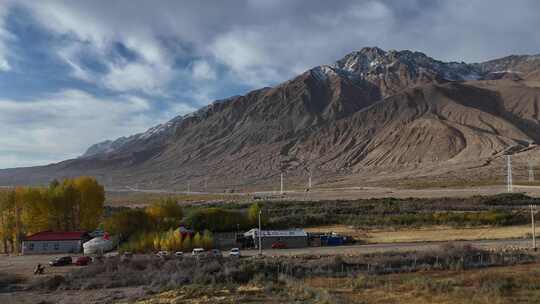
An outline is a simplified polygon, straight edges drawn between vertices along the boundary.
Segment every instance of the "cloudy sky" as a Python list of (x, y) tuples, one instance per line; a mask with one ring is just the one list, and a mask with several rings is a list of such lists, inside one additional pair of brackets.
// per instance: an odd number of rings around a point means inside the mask
[(378, 46), (384, 49), (409, 49), (422, 51), (437, 59), (472, 62), (490, 59), (510, 54), (540, 54), (540, 1), (466, 0), (444, 1), (427, 0), (371, 1), (282, 0), (180, 1), (99, 0), (91, 1), (28, 1), (0, 0), (0, 168), (45, 164), (78, 156), (91, 144), (104, 140), (137, 133), (177, 115), (186, 114), (216, 99), (244, 93), (255, 88), (274, 85), (314, 66), (333, 62), (348, 53), (366, 46)]

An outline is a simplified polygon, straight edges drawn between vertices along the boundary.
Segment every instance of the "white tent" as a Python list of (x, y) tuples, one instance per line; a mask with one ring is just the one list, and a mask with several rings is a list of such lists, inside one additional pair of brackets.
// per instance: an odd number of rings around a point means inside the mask
[(83, 250), (85, 255), (92, 254), (102, 254), (109, 251), (113, 250), (118, 243), (118, 238), (114, 236), (105, 238), (102, 236), (96, 237), (83, 244)]

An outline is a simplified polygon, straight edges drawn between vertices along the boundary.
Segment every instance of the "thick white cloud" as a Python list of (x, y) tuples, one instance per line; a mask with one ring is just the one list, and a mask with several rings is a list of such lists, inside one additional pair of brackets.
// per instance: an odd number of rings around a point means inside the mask
[[(147, 29), (146, 25), (128, 17), (119, 19), (115, 18), (116, 11), (106, 12), (104, 6), (87, 6), (78, 2), (50, 1), (38, 1), (21, 3), (32, 12), (33, 16), (43, 27), (56, 34), (71, 37), (70, 43), (58, 47), (58, 54), (73, 70), (72, 75), (83, 80), (93, 82), (104, 87), (120, 92), (139, 91), (149, 94), (163, 95), (163, 91), (173, 76), (171, 67), (173, 63), (171, 54), (160, 44), (158, 34)], [(121, 61), (116, 58), (110, 58), (109, 53), (113, 51), (115, 43), (121, 43), (137, 55), (137, 59), (132, 62)], [(80, 57), (91, 55), (109, 69), (104, 76), (80, 65)]]
[[(152, 103), (139, 97), (126, 95), (113, 98), (100, 98), (79, 90), (67, 90), (33, 100), (0, 100), (0, 130), (7, 130), (0, 138), (0, 168), (45, 163), (62, 160), (80, 155), (90, 144), (109, 139), (144, 131), (156, 123), (171, 117), (172, 113), (161, 113), (152, 107)], [(195, 110), (187, 105), (177, 104), (173, 110), (178, 114), (184, 114)]]
[(110, 71), (102, 78), (100, 80), (104, 86), (116, 91), (142, 91), (151, 94), (157, 94), (164, 95), (163, 89), (163, 84), (167, 83), (172, 77), (172, 71), (169, 67), (164, 66), (136, 63), (130, 63), (120, 66), (116, 65), (110, 66)]
[[(475, 1), (405, 0), (328, 1), (324, 0), (273, 1), (257, 0), (222, 1), (149, 1), (143, 0), (43, 1), (0, 0), (0, 71), (11, 72), (17, 69), (16, 62), (10, 62), (15, 55), (8, 47), (15, 38), (8, 30), (6, 22), (11, 7), (19, 6), (28, 11), (38, 26), (62, 39), (62, 43), (49, 47), (71, 69), (70, 76), (93, 84), (116, 97), (104, 99), (67, 87), (62, 92), (39, 99), (25, 100), (0, 100), (0, 130), (7, 130), (8, 136), (0, 138), (0, 167), (32, 163), (30, 155), (22, 161), (23, 152), (40, 151), (49, 157), (35, 157), (35, 164), (45, 161), (58, 160), (81, 153), (87, 146), (102, 139), (131, 134), (171, 117), (178, 112), (191, 111), (193, 106), (203, 106), (219, 96), (224, 86), (254, 88), (276, 84), (319, 64), (331, 63), (348, 53), (366, 46), (377, 46), (387, 49), (409, 49), (422, 51), (435, 58), (445, 60), (481, 61), (514, 53), (540, 53), (539, 17), (540, 2), (535, 0), (508, 1), (504, 0)], [(169, 108), (164, 110), (143, 99), (134, 99), (137, 95), (169, 101)], [(125, 46), (132, 59), (114, 53), (117, 44)], [(94, 71), (87, 64), (89, 57), (105, 70)], [(186, 98), (186, 103), (174, 103), (177, 98)]]
[(201, 80), (212, 80), (216, 79), (216, 72), (214, 68), (206, 61), (202, 60), (196, 60), (192, 65), (192, 75), (194, 79)]
[[(174, 58), (186, 51), (190, 57), (202, 58), (203, 62), (217, 61), (229, 69), (231, 77), (240, 83), (254, 87), (272, 84), (286, 79), (312, 66), (332, 62), (347, 53), (365, 46), (379, 46), (385, 48), (421, 50), (434, 57), (446, 60), (476, 61), (517, 52), (524, 53), (539, 52), (540, 38), (535, 31), (540, 25), (538, 14), (540, 3), (532, 0), (512, 2), (502, 0), (480, 1), (434, 1), (410, 0), (396, 1), (378, 0), (356, 1), (218, 1), (168, 1), (152, 2), (139, 0), (99, 1), (52, 1), (14, 1), (28, 8), (44, 27), (56, 33), (73, 37), (75, 44), (82, 43), (85, 48), (94, 48), (101, 56), (110, 70), (105, 77), (88, 76), (73, 57), (63, 57), (80, 78), (97, 82), (121, 92), (138, 88), (148, 93), (162, 93), (177, 75), (173, 72)], [(106, 59), (106, 54), (114, 42), (120, 42), (140, 56), (133, 66)], [(196, 62), (192, 66), (192, 76), (194, 81), (213, 79), (215, 73)], [(147, 72), (158, 76), (152, 81), (148, 80)]]

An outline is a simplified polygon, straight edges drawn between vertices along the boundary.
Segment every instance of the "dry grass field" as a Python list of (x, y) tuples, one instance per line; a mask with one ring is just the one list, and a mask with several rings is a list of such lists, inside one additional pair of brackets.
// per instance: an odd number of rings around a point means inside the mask
[(424, 272), (408, 274), (395, 274), (376, 277), (360, 276), (355, 279), (324, 278), (307, 281), (306, 285), (315, 288), (328, 289), (343, 301), (336, 303), (354, 303), (377, 304), (387, 303), (404, 304), (453, 304), (458, 303), (479, 304), (528, 303), (540, 303), (540, 272), (538, 268), (539, 264), (535, 264), (462, 271)]
[(495, 227), (485, 227), (461, 228), (441, 226), (417, 228), (413, 229), (396, 229), (392, 230), (380, 229), (357, 229), (351, 226), (337, 225), (325, 226), (308, 228), (304, 229), (309, 232), (333, 232), (352, 236), (356, 239), (369, 243), (390, 243), (413, 242), (449, 241), (468, 240), (499, 239), (522, 238), (529, 236), (531, 231), (530, 226), (526, 225)]
[(185, 287), (159, 294), (137, 302), (141, 304), (176, 303), (204, 304), (209, 303), (321, 303), (329, 304), (352, 303), (375, 304), (496, 304), (515, 303), (540, 303), (540, 264), (523, 265), (461, 271), (434, 271), (376, 276), (360, 275), (356, 277), (339, 278), (317, 277), (302, 280), (282, 278), (278, 284), (267, 283), (242, 285), (236, 288)]

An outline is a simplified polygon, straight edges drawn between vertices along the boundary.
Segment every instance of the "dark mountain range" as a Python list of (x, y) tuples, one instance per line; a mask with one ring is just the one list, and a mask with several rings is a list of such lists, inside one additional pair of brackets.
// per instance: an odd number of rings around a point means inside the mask
[(444, 62), (433, 59), (420, 52), (402, 51), (384, 51), (378, 48), (366, 48), (349, 54), (334, 64), (315, 67), (298, 76), (275, 87), (256, 90), (243, 95), (217, 101), (191, 114), (174, 118), (143, 133), (93, 145), (79, 158), (45, 166), (0, 170), (0, 185), (47, 183), (50, 179), (84, 174), (97, 176), (109, 186), (161, 189), (183, 189), (187, 179), (195, 185), (206, 183), (215, 188), (245, 187), (266, 184), (282, 171), (292, 178), (304, 176), (310, 169), (330, 178), (341, 178), (369, 171), (374, 177), (379, 172), (415, 170), (465, 162), (483, 163), (509, 150), (531, 147), (540, 140), (540, 56), (511, 56), (482, 63)]

